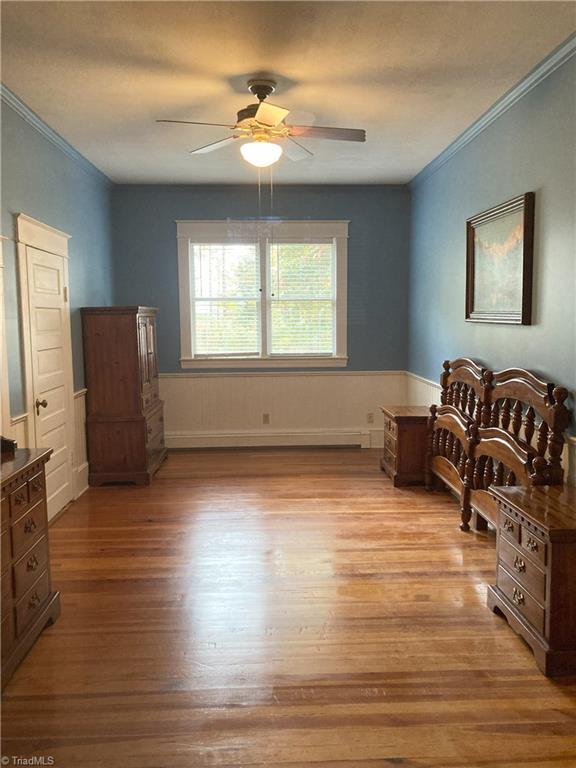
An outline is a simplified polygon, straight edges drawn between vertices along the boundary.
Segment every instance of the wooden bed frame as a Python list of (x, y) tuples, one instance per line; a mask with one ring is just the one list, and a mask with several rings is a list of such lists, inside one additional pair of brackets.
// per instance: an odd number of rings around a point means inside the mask
[(443, 362), (441, 406), (431, 406), (428, 424), (428, 443), (426, 467), (426, 483), (429, 490), (446, 485), (456, 494), (460, 502), (462, 531), (470, 531), (470, 520), (474, 513), (476, 529), (486, 528), (488, 522), (495, 525), (497, 518), (496, 503), (488, 491), (489, 486), (514, 486), (561, 485), (565, 479), (561, 459), (564, 440), (563, 433), (570, 420), (570, 413), (564, 404), (568, 394), (567, 389), (539, 379), (531, 372), (521, 369), (507, 369), (496, 373), (467, 358)]

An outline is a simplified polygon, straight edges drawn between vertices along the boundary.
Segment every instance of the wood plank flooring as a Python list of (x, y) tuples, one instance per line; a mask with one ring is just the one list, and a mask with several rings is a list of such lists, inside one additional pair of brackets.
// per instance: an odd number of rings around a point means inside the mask
[(379, 469), (377, 451), (345, 449), (214, 451), (171, 454), (151, 486), (91, 489), (52, 526), (53, 580), (62, 595), (62, 617), (45, 632), (6, 688), (3, 704), (4, 756), (53, 756), (57, 768), (168, 768), (196, 766), (290, 768), (518, 768), (576, 768), (576, 677), (550, 680), (538, 673), (531, 652), (502, 619), (485, 608), (486, 585), (494, 579), (495, 543), (490, 535), (459, 532), (457, 504), (447, 495), (395, 489)]

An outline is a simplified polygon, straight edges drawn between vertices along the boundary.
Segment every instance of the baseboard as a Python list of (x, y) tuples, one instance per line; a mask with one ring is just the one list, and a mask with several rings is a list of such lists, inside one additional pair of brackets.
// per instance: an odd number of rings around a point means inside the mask
[(241, 447), (322, 446), (356, 446), (364, 448), (377, 447), (379, 442), (383, 444), (383, 430), (359, 429), (352, 430), (300, 430), (296, 431), (272, 430), (221, 432), (214, 431), (206, 432), (167, 432), (165, 436), (166, 446), (170, 448), (182, 449), (186, 448)]

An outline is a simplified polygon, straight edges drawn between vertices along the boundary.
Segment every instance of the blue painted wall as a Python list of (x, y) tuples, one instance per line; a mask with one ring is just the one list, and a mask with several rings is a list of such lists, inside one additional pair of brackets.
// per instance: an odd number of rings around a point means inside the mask
[[(431, 175), (412, 183), (410, 299), (410, 371), (438, 381), (442, 360), (463, 355), (479, 359), (496, 369), (512, 366), (532, 369), (571, 389), (576, 389), (576, 240), (575, 236), (576, 116), (576, 59), (572, 58), (548, 77)], [(536, 192), (535, 253), (533, 307), (533, 326), (514, 326), (468, 323), (464, 319), (465, 271), (465, 220), (471, 216), (527, 191)]]
[[(1, 167), (2, 185), (1, 218), (3, 236), (14, 239), (15, 235), (14, 213), (24, 213), (71, 235), (69, 253), (70, 294), (75, 388), (83, 387), (83, 367), (80, 318), (78, 308), (85, 305), (103, 305), (112, 303), (113, 289), (112, 283), (110, 194), (112, 185), (102, 174), (87, 169), (69, 157), (28, 123), (9, 106), (3, 103), (1, 135), (2, 157)], [(22, 369), (17, 301), (17, 279), (14, 241), (10, 240), (4, 243), (7, 344), (9, 359), (11, 412), (15, 416), (24, 410)]]
[[(350, 219), (348, 254), (348, 338), (349, 370), (386, 370), (405, 369), (408, 361), (408, 289), (410, 194), (406, 186), (275, 186), (273, 214), (288, 219)], [(160, 307), (158, 323), (160, 366), (162, 372), (179, 372), (179, 327), (176, 220), (242, 218), (258, 216), (257, 186), (154, 186), (124, 185), (113, 189), (113, 224), (115, 301), (120, 304), (144, 303)], [(262, 214), (269, 214), (269, 204), (263, 190)]]

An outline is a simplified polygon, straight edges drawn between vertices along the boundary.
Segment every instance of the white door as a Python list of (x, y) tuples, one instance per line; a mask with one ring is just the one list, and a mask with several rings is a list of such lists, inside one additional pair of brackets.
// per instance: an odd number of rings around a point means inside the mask
[(72, 451), (73, 441), (73, 404), (70, 323), (67, 289), (67, 260), (61, 256), (26, 246), (31, 348), (33, 403), (34, 421), (37, 447), (50, 447), (54, 451), (46, 467), (48, 518), (52, 517), (73, 499)]

